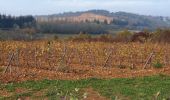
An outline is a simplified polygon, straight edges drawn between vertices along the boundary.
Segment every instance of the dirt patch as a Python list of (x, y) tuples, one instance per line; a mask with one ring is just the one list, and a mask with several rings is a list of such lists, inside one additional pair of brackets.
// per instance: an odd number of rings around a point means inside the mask
[(30, 100), (30, 97), (21, 97), (16, 100)]
[(19, 94), (29, 92), (29, 90), (24, 88), (16, 88), (15, 91), (15, 93)]
[(86, 94), (87, 92), (87, 98), (83, 99), (86, 100), (109, 100), (109, 99), (102, 96), (97, 92), (95, 91), (91, 88), (87, 88), (88, 89), (85, 89)]
[(17, 69), (19, 70), (13, 70), (13, 72), (11, 73), (7, 72), (9, 73), (1, 74), (0, 72), (0, 81), (4, 83), (15, 82), (19, 82), (29, 80), (35, 80), (50, 79), (55, 80), (59, 79), (66, 80), (75, 80), (91, 78), (109, 79), (114, 78), (126, 78), (137, 77), (154, 75), (161, 74), (170, 75), (170, 67), (167, 67), (158, 69), (154, 68), (146, 69), (134, 69), (132, 70), (127, 68), (125, 69), (121, 69), (116, 67), (108, 68), (98, 67), (82, 66), (78, 65), (74, 65), (69, 68), (70, 71), (68, 72), (63, 72), (52, 70), (39, 69), (35, 68), (21, 67)]
[(48, 92), (48, 89), (45, 89), (38, 91), (36, 93), (32, 94), (37, 97), (43, 97), (45, 94), (47, 90)]
[[(15, 91), (16, 94), (20, 94), (29, 92), (29, 90), (24, 88), (16, 88)], [(24, 97), (26, 96), (21, 97), (23, 96), (20, 97), (16, 100), (30, 100), (30, 97), (26, 97), (28, 96)]]
[(12, 95), (12, 93), (7, 91), (8, 90), (3, 90), (5, 89), (1, 90), (0, 91), (0, 96), (4, 97), (8, 97)]

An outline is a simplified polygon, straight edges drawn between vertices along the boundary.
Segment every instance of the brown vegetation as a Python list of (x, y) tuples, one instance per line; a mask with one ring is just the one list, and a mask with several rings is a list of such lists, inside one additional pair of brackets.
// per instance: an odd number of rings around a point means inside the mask
[(127, 42), (125, 43), (132, 42), (138, 42), (143, 43), (147, 42), (156, 43), (154, 42), (159, 43), (169, 43), (170, 41), (170, 30), (168, 29), (159, 29), (153, 32), (145, 31), (133, 32), (126, 30), (121, 31), (116, 34), (117, 35), (107, 34), (102, 34), (96, 37), (92, 37), (90, 34), (81, 32), (80, 34), (74, 37), (67, 39), (75, 42), (87, 41), (90, 42), (112, 42), (110, 43), (117, 42)]
[(160, 73), (165, 73), (169, 74), (169, 69), (170, 61), (169, 54), (170, 56), (169, 48), (169, 44), (163, 44), (165, 45), (160, 44), (146, 43), (140, 44), (142, 43), (118, 43), (96, 42), (69, 42), (47, 41), (21, 42), (12, 41), (5, 41), (0, 43), (0, 54), (1, 52), (0, 60), (0, 64), (2, 71), (0, 72), (1, 76), (2, 76), (0, 80), (4, 82), (8, 82), (28, 80), (49, 79), (79, 79), (93, 77), (102, 78), (125, 77), (131, 77), (147, 75), (152, 75)]

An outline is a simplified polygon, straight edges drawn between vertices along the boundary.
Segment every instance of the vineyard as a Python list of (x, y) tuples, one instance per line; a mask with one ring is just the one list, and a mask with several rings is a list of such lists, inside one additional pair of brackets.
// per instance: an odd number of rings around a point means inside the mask
[(34, 79), (43, 79), (47, 78), (52, 79), (76, 79), (92, 77), (108, 78), (117, 77), (130, 77), (147, 75), (168, 72), (170, 63), (170, 44), (161, 44), (143, 43), (145, 44), (137, 43), (117, 43), (95, 42), (74, 42), (52, 41), (33, 41), (29, 42), (9, 41), (2, 41), (0, 44), (0, 73), (2, 77), (0, 79), (5, 82), (25, 80)]

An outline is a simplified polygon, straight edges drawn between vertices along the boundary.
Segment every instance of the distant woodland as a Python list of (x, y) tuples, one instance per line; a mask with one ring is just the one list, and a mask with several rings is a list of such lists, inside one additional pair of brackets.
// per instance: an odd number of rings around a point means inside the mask
[(100, 34), (109, 33), (113, 30), (120, 30), (125, 29), (132, 30), (136, 30), (140, 31), (144, 29), (149, 29), (147, 30), (153, 31), (158, 28), (169, 28), (170, 26), (170, 19), (169, 17), (155, 16), (148, 16), (135, 14), (123, 12), (119, 12), (113, 13), (103, 10), (88, 10), (90, 11), (78, 12), (70, 12), (61, 14), (33, 16), (20, 16), (16, 17), (8, 15), (0, 15), (0, 29), (22, 29), (29, 28), (33, 29), (38, 33), (46, 33), (51, 34), (49, 33), (62, 34), (78, 34), (81, 32), (92, 34)]
[[(32, 16), (17, 16), (4, 15), (0, 14), (0, 40), (25, 40), (48, 39), (46, 38), (54, 39), (58, 39), (59, 34), (60, 35), (72, 35), (68, 38), (74, 41), (86, 40), (91, 41), (110, 41), (115, 42), (120, 41), (118, 42), (127, 41), (138, 41), (142, 42), (147, 41), (166, 41), (170, 42), (169, 36), (170, 32), (170, 19), (169, 17), (153, 16), (147, 16), (128, 13), (123, 12), (111, 13), (107, 11), (101, 10), (90, 10), (92, 11), (70, 13), (58, 14), (54, 15)], [(98, 35), (98, 37), (94, 37), (91, 35)], [(143, 33), (138, 34), (136, 33), (141, 32)], [(74, 35), (75, 37), (72, 36)]]
[(31, 28), (36, 26), (36, 22), (34, 17), (32, 16), (23, 16), (15, 17), (8, 15), (9, 16), (5, 15), (0, 15), (0, 28), (3, 29), (20, 29), (27, 28)]

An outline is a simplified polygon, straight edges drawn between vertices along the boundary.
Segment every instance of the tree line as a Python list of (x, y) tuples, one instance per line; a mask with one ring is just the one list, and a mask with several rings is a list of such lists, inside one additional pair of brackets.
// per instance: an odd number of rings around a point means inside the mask
[(36, 26), (36, 21), (34, 17), (32, 16), (20, 16), (16, 17), (9, 15), (4, 15), (0, 14), (0, 28), (3, 29), (19, 29), (28, 28), (32, 28)]

